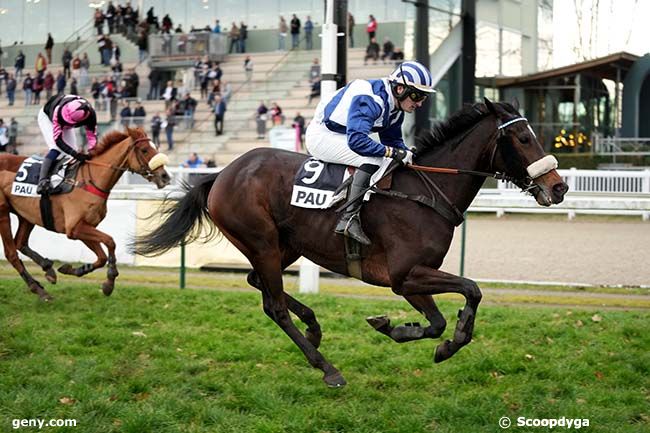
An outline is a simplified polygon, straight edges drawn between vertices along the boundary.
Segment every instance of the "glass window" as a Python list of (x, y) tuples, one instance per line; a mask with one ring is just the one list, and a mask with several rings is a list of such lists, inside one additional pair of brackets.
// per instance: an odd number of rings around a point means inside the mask
[(522, 42), (522, 38), (520, 33), (504, 29), (502, 32), (502, 50), (501, 54), (502, 58), (502, 74), (506, 76), (518, 76), (522, 74), (522, 52), (521, 48)]
[(477, 52), (476, 59), (476, 77), (482, 77), (499, 76), (499, 30), (494, 26), (483, 22), (477, 23), (476, 36), (476, 48)]
[[(250, 29), (277, 29), (280, 15), (280, 4), (279, 0), (248, 0), (248, 23)], [(287, 18), (285, 15), (285, 21)]]
[(29, 2), (25, 2), (23, 20), (23, 39), (25, 43), (41, 43), (44, 45), (47, 39), (48, 27), (48, 20), (44, 17), (48, 17), (48, 9), (49, 1), (40, 1), (34, 0)]
[[(3, 46), (11, 45), (15, 42), (24, 41), (23, 27), (23, 10), (25, 2), (24, 0), (10, 0), (0, 2), (0, 39)], [(4, 60), (2, 64), (7, 64), (8, 60)]]
[(548, 69), (552, 68), (553, 40), (553, 5), (551, 0), (541, 0), (538, 9), (538, 69), (542, 71)]

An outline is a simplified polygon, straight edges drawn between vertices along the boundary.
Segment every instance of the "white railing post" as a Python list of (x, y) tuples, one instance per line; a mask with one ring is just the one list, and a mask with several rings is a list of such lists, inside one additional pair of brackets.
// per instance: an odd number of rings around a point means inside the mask
[(644, 173), (643, 179), (642, 182), (642, 192), (647, 194), (650, 193), (650, 169), (645, 169), (643, 173)]
[(576, 180), (577, 170), (575, 167), (571, 167), (569, 171), (569, 174), (567, 175), (566, 182), (569, 187), (569, 192), (575, 192), (576, 188)]
[(319, 266), (315, 264), (309, 260), (303, 257), (299, 270), (299, 293), (319, 293)]

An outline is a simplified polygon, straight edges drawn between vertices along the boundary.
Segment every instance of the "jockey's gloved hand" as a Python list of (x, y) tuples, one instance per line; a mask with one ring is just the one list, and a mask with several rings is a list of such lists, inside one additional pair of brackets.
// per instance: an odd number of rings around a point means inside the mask
[(386, 147), (386, 156), (391, 158), (403, 164), (403, 165), (412, 164), (414, 153), (410, 150), (398, 148)]
[(85, 162), (92, 158), (89, 155), (81, 153), (77, 153), (73, 155), (74, 158), (81, 162)]

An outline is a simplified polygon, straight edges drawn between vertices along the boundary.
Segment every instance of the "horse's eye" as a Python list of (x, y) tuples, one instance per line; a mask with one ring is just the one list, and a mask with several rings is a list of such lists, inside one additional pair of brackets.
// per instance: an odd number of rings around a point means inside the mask
[(529, 138), (528, 135), (524, 135), (519, 137), (519, 141), (523, 144), (527, 144), (529, 142)]
[(144, 149), (142, 150), (143, 154), (147, 154), (148, 152), (148, 150), (146, 149)]

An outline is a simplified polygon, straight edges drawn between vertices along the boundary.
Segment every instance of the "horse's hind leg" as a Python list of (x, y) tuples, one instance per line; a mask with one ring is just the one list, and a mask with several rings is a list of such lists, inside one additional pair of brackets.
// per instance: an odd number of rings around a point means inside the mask
[(4, 246), (5, 257), (17, 271), (23, 279), (32, 292), (38, 295), (41, 300), (48, 301), (53, 299), (41, 285), (28, 272), (19, 257), (17, 251), (12, 234), (10, 222), (9, 207), (3, 197), (0, 197), (0, 233)]
[[(312, 309), (298, 301), (290, 295), (285, 292), (284, 293), (288, 309), (296, 315), (307, 327), (305, 332), (305, 336), (310, 343), (316, 348), (319, 348), (322, 336), (321, 328)], [(247, 280), (250, 285), (261, 291), (263, 290), (259, 276), (256, 271), (251, 271), (248, 275)]]
[(57, 281), (57, 276), (56, 272), (53, 268), (53, 261), (43, 257), (38, 253), (30, 248), (28, 244), (29, 237), (35, 225), (18, 215), (19, 222), (19, 226), (16, 234), (14, 238), (15, 243), (18, 250), (40, 266), (45, 273), (46, 278), (50, 283), (55, 284)]
[(428, 338), (436, 338), (443, 334), (446, 327), (446, 321), (438, 309), (432, 296), (428, 295), (406, 295), (405, 298), (416, 310), (423, 314), (429, 320), (430, 325), (426, 327), (422, 327), (419, 323), (410, 323), (393, 327), (390, 323), (390, 319), (386, 316), (375, 316), (367, 318), (368, 323), (379, 332), (386, 335), (395, 341), (400, 343)]
[(71, 264), (65, 264), (59, 267), (59, 272), (67, 275), (71, 275), (79, 277), (83, 276), (105, 265), (107, 261), (107, 257), (99, 242), (85, 240), (81, 240), (90, 250), (94, 252), (97, 257), (97, 260), (91, 264), (84, 264), (74, 268)]

